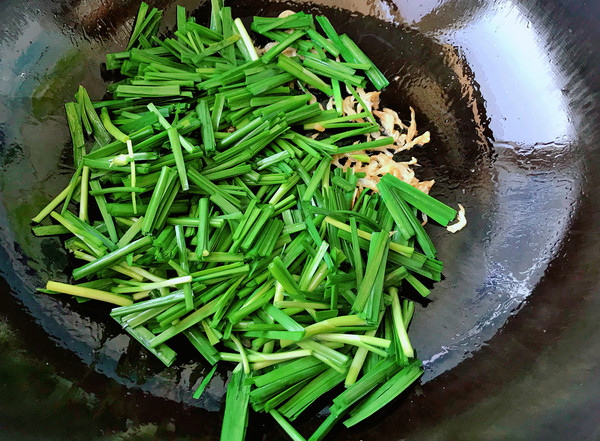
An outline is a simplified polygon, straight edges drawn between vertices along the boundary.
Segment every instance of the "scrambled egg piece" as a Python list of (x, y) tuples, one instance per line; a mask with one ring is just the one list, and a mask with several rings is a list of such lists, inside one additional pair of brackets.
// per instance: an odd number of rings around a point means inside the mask
[(458, 207), (459, 205), (459, 210), (457, 216), (458, 219), (456, 223), (453, 224), (446, 227), (447, 230), (452, 233), (455, 233), (463, 228), (467, 225), (467, 222), (465, 214), (465, 210), (463, 206), (459, 202)]
[(296, 12), (292, 10), (285, 10), (279, 14), (278, 17), (279, 18), (285, 18), (289, 16), (294, 15)]
[[(425, 132), (418, 136), (414, 109), (411, 106), (411, 120), (408, 126), (404, 124), (394, 110), (385, 107), (379, 112), (380, 100), (380, 92), (365, 92), (363, 88), (358, 88), (357, 93), (364, 103), (368, 111), (373, 113), (379, 120), (383, 133), (366, 134), (368, 140), (390, 136), (394, 140), (393, 144), (370, 149), (371, 155), (367, 156), (367, 152), (363, 151), (334, 155), (332, 160), (333, 164), (344, 169), (351, 168), (357, 173), (365, 173), (365, 177), (358, 179), (357, 197), (365, 188), (377, 192), (377, 183), (384, 174), (390, 173), (416, 188), (428, 194), (435, 181), (421, 181), (416, 178), (412, 166), (418, 165), (415, 157), (408, 162), (398, 162), (393, 159), (394, 154), (403, 151), (409, 150), (415, 146), (425, 144), (430, 141), (430, 132)], [(343, 100), (342, 107), (344, 116), (357, 114), (363, 111), (361, 104), (357, 102), (353, 95), (349, 95)], [(326, 106), (327, 110), (334, 108), (334, 102), (331, 98)], [(369, 163), (363, 162), (365, 157), (369, 158)], [(365, 120), (356, 120), (363, 123)]]
[(408, 162), (398, 162), (393, 160), (393, 155), (388, 152), (382, 152), (376, 155), (370, 155), (368, 163), (362, 162), (360, 156), (365, 154), (365, 151), (359, 151), (347, 154), (334, 155), (332, 163), (337, 166), (346, 170), (350, 167), (356, 173), (365, 173), (365, 177), (358, 179), (358, 184), (359, 194), (366, 188), (378, 193), (377, 184), (383, 175), (389, 173), (427, 194), (435, 182), (434, 180), (424, 181), (420, 181), (415, 177), (415, 173), (411, 166), (417, 165), (417, 161), (414, 157)]
[[(279, 43), (277, 42), (271, 42), (266, 44), (263, 48), (259, 47), (256, 48), (257, 51), (261, 56), (273, 47)], [(282, 53), (287, 56), (290, 57), (295, 57), (297, 54), (297, 49), (291, 47), (287, 47)]]

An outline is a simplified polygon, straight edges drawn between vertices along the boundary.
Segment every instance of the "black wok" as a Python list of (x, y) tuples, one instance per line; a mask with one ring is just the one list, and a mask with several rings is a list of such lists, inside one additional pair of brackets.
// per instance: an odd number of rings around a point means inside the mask
[[(326, 11), (335, 25), (353, 37), (393, 82), (382, 98), (406, 118), (409, 104), (415, 107), (420, 130), (431, 130), (433, 142), (413, 153), (423, 166), (417, 172), (422, 179), (436, 178), (433, 194), (449, 203), (463, 202), (470, 225), (455, 236), (432, 226), (430, 231), (445, 265), (444, 280), (436, 285), (429, 304), (418, 309), (410, 333), (427, 370), (420, 383), (378, 416), (352, 430), (338, 429), (330, 439), (345, 440), (521, 440), (600, 439), (600, 282), (599, 278), (600, 214), (600, 103), (600, 2), (559, 0), (401, 0), (385, 1), (322, 0), (319, 6), (298, 1), (295, 7), (311, 12)], [(181, 344), (178, 363), (168, 370), (126, 337), (98, 306), (34, 293), (49, 278), (65, 279), (70, 264), (59, 240), (31, 237), (29, 218), (67, 183), (72, 169), (63, 106), (81, 82), (98, 99), (111, 77), (101, 66), (104, 53), (117, 51), (126, 43), (138, 3), (124, 0), (0, 1), (0, 440), (65, 440), (218, 439), (227, 371), (219, 371), (200, 400), (191, 400), (191, 390), (207, 373), (207, 366)], [(230, 0), (236, 16), (279, 13), (291, 4)], [(247, 439), (286, 439), (270, 420), (253, 413)], [(208, 9), (197, 1), (180, 1), (202, 20)], [(154, 5), (165, 8), (168, 21), (174, 23), (174, 3), (158, 0)], [(321, 416), (298, 422), (301, 433), (316, 428)]]

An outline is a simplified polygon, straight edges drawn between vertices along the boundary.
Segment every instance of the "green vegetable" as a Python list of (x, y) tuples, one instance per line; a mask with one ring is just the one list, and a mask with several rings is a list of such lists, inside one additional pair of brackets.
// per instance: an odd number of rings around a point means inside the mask
[(194, 393), (193, 396), (194, 399), (199, 399), (206, 387), (209, 383), (213, 376), (216, 371), (217, 366), (216, 363), (202, 381), (201, 383)]
[(59, 293), (70, 294), (75, 296), (98, 300), (117, 305), (126, 306), (132, 304), (132, 300), (125, 297), (98, 290), (75, 285), (71, 285), (52, 281), (48, 281), (45, 289)]
[(381, 181), (394, 188), (405, 201), (424, 213), (442, 225), (445, 226), (456, 217), (457, 211), (434, 198), (420, 191), (391, 175), (386, 175)]
[[(108, 87), (113, 99), (92, 102), (83, 86), (78, 89), (75, 102), (65, 106), (73, 147), (74, 173), (65, 189), (33, 218), (35, 236), (63, 235), (66, 249), (83, 262), (72, 271), (73, 284), (49, 281), (41, 293), (73, 295), (78, 301), (101, 301), (113, 306), (110, 314), (122, 328), (167, 366), (174, 362), (173, 339), (187, 341), (212, 368), (192, 395), (199, 399), (220, 363), (237, 363), (228, 383), (221, 440), (244, 440), (250, 407), (259, 412), (269, 412), (291, 439), (305, 439), (291, 424), (329, 394), (334, 394), (329, 416), (308, 440), (321, 440), (339, 420), (352, 427), (400, 395), (423, 372), (407, 333), (416, 306), (402, 295), (414, 289), (423, 297), (431, 295), (422, 278), (440, 281), (443, 264), (418, 216), (420, 211), (444, 226), (457, 215), (451, 208), (389, 174), (382, 176), (374, 193), (360, 187), (365, 174), (331, 166), (340, 153), (367, 164), (372, 160), (366, 150), (393, 145), (394, 137), (363, 141), (363, 136), (380, 132), (380, 127), (356, 88), (371, 84), (379, 89), (387, 84), (385, 77), (346, 34), (338, 34), (328, 19), (300, 12), (284, 17), (254, 17), (250, 29), (277, 43), (265, 53), (257, 50), (243, 23), (219, 0), (212, 0), (209, 28), (195, 22), (180, 5), (175, 9), (176, 29), (166, 38), (157, 34), (163, 12), (142, 2), (126, 50), (107, 55), (107, 68), (118, 70), (124, 79)], [(346, 88), (363, 109), (359, 114), (344, 115), (342, 89)], [(332, 96), (334, 109), (320, 108)], [(287, 48), (299, 54), (289, 58)]]
[(293, 441), (305, 441), (305, 438), (301, 436), (285, 418), (276, 410), (272, 408), (269, 412), (277, 422)]
[(244, 440), (248, 419), (250, 393), (251, 387), (245, 381), (245, 374), (239, 365), (232, 373), (230, 382), (227, 388), (225, 412), (221, 434), (221, 441), (240, 441)]

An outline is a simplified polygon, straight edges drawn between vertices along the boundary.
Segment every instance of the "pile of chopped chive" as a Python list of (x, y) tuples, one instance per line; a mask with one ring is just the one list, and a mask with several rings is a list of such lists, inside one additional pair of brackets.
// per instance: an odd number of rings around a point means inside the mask
[[(368, 108), (354, 115), (342, 115), (341, 88), (353, 91), (370, 83), (379, 91), (389, 83), (380, 71), (347, 35), (338, 35), (327, 18), (300, 12), (276, 18), (254, 17), (250, 30), (276, 43), (260, 57), (242, 21), (231, 17), (231, 9), (213, 0), (209, 28), (197, 23), (178, 5), (176, 30), (170, 39), (157, 36), (162, 13), (142, 2), (126, 51), (106, 55), (108, 69), (121, 71), (123, 79), (109, 86), (114, 99), (92, 102), (83, 86), (65, 107), (73, 144), (75, 172), (66, 188), (32, 220), (37, 224), (50, 217), (55, 223), (33, 227), (36, 236), (67, 235), (64, 247), (85, 264), (73, 269), (74, 284), (49, 281), (43, 293), (72, 295), (80, 301), (92, 299), (112, 304), (111, 317), (168, 367), (177, 355), (168, 345), (172, 337), (187, 339), (213, 368), (193, 395), (197, 399), (209, 382), (219, 361), (236, 363), (228, 387), (221, 440), (244, 440), (250, 405), (257, 412), (269, 412), (293, 440), (305, 440), (291, 425), (321, 395), (338, 390), (326, 419), (309, 440), (322, 440), (338, 421), (351, 428), (399, 396), (423, 372), (406, 332), (415, 308), (407, 293), (430, 294), (423, 280), (440, 281), (442, 268), (433, 244), (417, 216), (422, 213), (445, 227), (456, 216), (455, 210), (388, 173), (380, 178), (376, 192), (365, 190), (357, 196), (358, 173), (331, 166), (332, 155), (372, 149), (394, 143), (389, 137), (355, 144), (361, 135), (380, 129)], [(323, 101), (333, 95), (336, 109), (323, 111), (312, 92)], [(317, 125), (325, 129), (318, 141), (309, 130)], [(291, 46), (296, 55), (283, 53)]]

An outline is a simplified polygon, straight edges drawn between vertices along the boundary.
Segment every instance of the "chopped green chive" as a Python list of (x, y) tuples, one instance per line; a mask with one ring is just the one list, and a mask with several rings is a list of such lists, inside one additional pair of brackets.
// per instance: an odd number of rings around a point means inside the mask
[(227, 390), (225, 408), (225, 412), (221, 434), (221, 441), (244, 441), (248, 418), (249, 404), (251, 386), (244, 381), (246, 376), (241, 368), (239, 367), (233, 371)]
[[(111, 99), (92, 102), (83, 86), (65, 109), (73, 147), (74, 171), (66, 187), (32, 219), (35, 236), (65, 235), (65, 248), (83, 263), (71, 273), (77, 284), (49, 281), (41, 293), (71, 295), (79, 302), (96, 300), (111, 304), (110, 314), (132, 338), (169, 367), (177, 354), (167, 345), (179, 339), (192, 345), (212, 367), (192, 395), (198, 400), (216, 372), (218, 363), (237, 363), (228, 383), (221, 440), (233, 441), (245, 438), (250, 404), (257, 412), (269, 412), (291, 439), (305, 440), (291, 424), (324, 396), (344, 384), (346, 388), (332, 402), (330, 414), (308, 440), (322, 440), (339, 420), (350, 428), (396, 398), (424, 372), (407, 335), (416, 304), (400, 295), (414, 290), (425, 298), (432, 291), (420, 280), (440, 281), (443, 265), (420, 219), (419, 211), (445, 227), (456, 215), (456, 211), (396, 177), (394, 170), (370, 174), (379, 150), (391, 154), (394, 137), (363, 140), (381, 129), (360, 89), (370, 82), (379, 90), (389, 83), (380, 70), (346, 34), (338, 34), (327, 18), (299, 12), (280, 17), (253, 17), (251, 30), (274, 42), (269, 50), (257, 50), (242, 21), (220, 0), (211, 0), (210, 27), (200, 26), (182, 5), (175, 8), (176, 27), (171, 37), (157, 34), (163, 13), (142, 1), (126, 49), (106, 56), (107, 69), (120, 71), (121, 79), (108, 87)], [(354, 98), (356, 115), (346, 110), (341, 86)], [(331, 109), (323, 110), (322, 105), (329, 97)]]
[(122, 296), (100, 290), (74, 285), (51, 281), (48, 281), (46, 285), (46, 290), (77, 296), (106, 302), (121, 306), (127, 306), (133, 304), (132, 300)]

